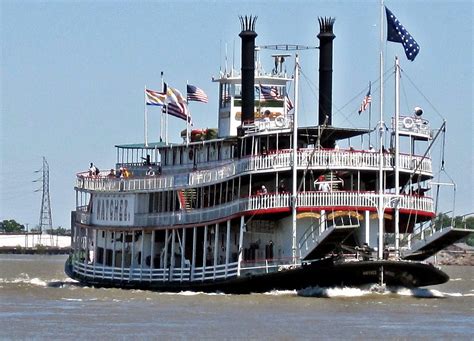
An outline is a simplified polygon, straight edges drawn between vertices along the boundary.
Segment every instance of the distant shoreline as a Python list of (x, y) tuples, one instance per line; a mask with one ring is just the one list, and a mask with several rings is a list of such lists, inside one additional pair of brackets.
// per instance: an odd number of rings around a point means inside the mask
[(69, 254), (71, 249), (70, 247), (52, 247), (48, 246), (32, 247), (27, 248), (23, 247), (8, 247), (0, 247), (0, 254), (29, 254), (27, 255), (40, 254), (54, 255), (63, 254)]

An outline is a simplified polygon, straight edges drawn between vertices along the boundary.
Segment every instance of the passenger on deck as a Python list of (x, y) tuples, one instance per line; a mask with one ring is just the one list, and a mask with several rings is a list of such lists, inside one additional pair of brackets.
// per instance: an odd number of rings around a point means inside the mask
[(372, 153), (375, 153), (376, 151), (372, 145), (371, 146), (370, 144), (369, 149), (368, 151)]
[(327, 192), (330, 190), (329, 183), (325, 181), (325, 177), (322, 175), (318, 177), (318, 178), (314, 183), (315, 188), (317, 185), (318, 191)]
[(278, 192), (282, 193), (286, 192), (286, 186), (283, 179), (281, 180), (280, 181), (278, 188)]
[(89, 171), (89, 176), (98, 176), (100, 172), (98, 168), (91, 162), (90, 164)]
[(109, 178), (115, 178), (116, 176), (115, 171), (114, 169), (110, 169), (110, 171), (108, 175), (106, 176)]
[(267, 194), (268, 193), (267, 189), (263, 184), (259, 193), (261, 195)]

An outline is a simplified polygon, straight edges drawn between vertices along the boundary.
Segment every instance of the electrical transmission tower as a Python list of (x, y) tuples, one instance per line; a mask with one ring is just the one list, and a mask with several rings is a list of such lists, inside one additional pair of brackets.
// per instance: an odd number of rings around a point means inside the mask
[[(47, 162), (45, 157), (43, 157), (43, 168), (35, 172), (42, 172), (42, 177), (36, 181), (42, 181), (42, 200), (40, 214), (39, 224), (40, 242), (43, 231), (52, 230), (52, 222), (51, 207), (49, 189), (49, 166)], [(41, 189), (36, 190), (38, 193)]]

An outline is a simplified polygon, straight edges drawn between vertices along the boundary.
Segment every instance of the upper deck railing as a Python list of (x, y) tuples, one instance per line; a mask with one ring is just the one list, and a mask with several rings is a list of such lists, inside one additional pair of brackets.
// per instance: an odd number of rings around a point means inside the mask
[[(184, 172), (171, 175), (163, 175), (151, 177), (136, 177), (122, 178), (108, 177), (106, 172), (102, 172), (98, 177), (90, 177), (87, 172), (77, 173), (76, 188), (85, 190), (109, 192), (130, 191), (148, 191), (167, 190), (189, 186), (193, 186), (216, 183), (231, 178), (240, 174), (257, 171), (272, 171), (291, 167), (292, 155), (291, 150), (281, 150), (276, 153), (269, 152), (268, 154), (248, 157), (240, 159), (225, 160), (217, 164), (213, 163), (213, 169), (198, 169), (191, 172)], [(297, 153), (298, 169), (318, 169), (323, 170), (330, 169), (337, 170), (342, 169), (365, 170), (371, 170), (375, 171), (379, 169), (379, 153), (373, 153), (364, 151), (299, 149)], [(418, 173), (428, 176), (432, 175), (432, 164), (430, 159), (406, 154), (400, 154), (400, 172), (413, 172), (420, 162)], [(383, 153), (382, 166), (386, 171), (394, 168), (394, 155), (390, 153)]]
[[(183, 210), (171, 212), (149, 213), (136, 213), (131, 221), (123, 224), (127, 226), (168, 226), (194, 224), (226, 218), (243, 213), (260, 211), (260, 213), (270, 212), (277, 209), (287, 209), (290, 213), (291, 201), (291, 193), (271, 193), (269, 194), (257, 195), (238, 199), (232, 202), (207, 208)], [(378, 205), (379, 195), (374, 192), (354, 192), (342, 191), (328, 192), (311, 191), (297, 193), (297, 208), (302, 210), (309, 208), (331, 210), (375, 210)], [(383, 209), (393, 209), (398, 201), (399, 210), (405, 210), (430, 213), (434, 212), (433, 198), (414, 195), (406, 195), (384, 194), (383, 199)], [(92, 214), (81, 211), (79, 215), (76, 211), (76, 221), (88, 225), (92, 222)], [(106, 222), (98, 222), (98, 225), (109, 224)]]

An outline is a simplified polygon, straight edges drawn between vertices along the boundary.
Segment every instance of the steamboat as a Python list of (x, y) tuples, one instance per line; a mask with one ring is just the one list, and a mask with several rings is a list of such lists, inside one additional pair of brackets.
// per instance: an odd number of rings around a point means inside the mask
[[(260, 65), (256, 46), (255, 17), (241, 17), (241, 72), (222, 72), (214, 81), (219, 87), (218, 129), (184, 130), (182, 143), (157, 142), (116, 145), (117, 160), (110, 172), (80, 172), (75, 180), (76, 207), (72, 214), (72, 250), (65, 266), (66, 274), (86, 285), (171, 291), (217, 291), (229, 293), (263, 292), (275, 289), (301, 289), (311, 286), (358, 286), (376, 283), (398, 286), (416, 287), (440, 284), (450, 280), (445, 273), (424, 261), (439, 250), (465, 236), (466, 232), (451, 227), (434, 229), (432, 223), (435, 216), (434, 201), (425, 191), (433, 177), (432, 163), (428, 152), (418, 155), (414, 152), (424, 146), (428, 149), (436, 136), (419, 108), (408, 116), (395, 115), (390, 128), (378, 130), (390, 133), (391, 145), (384, 149), (381, 138), (377, 150), (368, 146), (354, 147), (354, 142), (374, 132), (370, 129), (343, 128), (332, 126), (332, 68), (334, 18), (319, 18), (319, 115), (314, 126), (297, 126), (299, 57), (295, 59), (294, 75), (290, 76), (283, 66), (289, 55), (274, 54), (275, 68), (267, 74)], [(289, 99), (289, 87), (294, 84), (293, 103)], [(403, 138), (408, 150), (400, 151)]]

